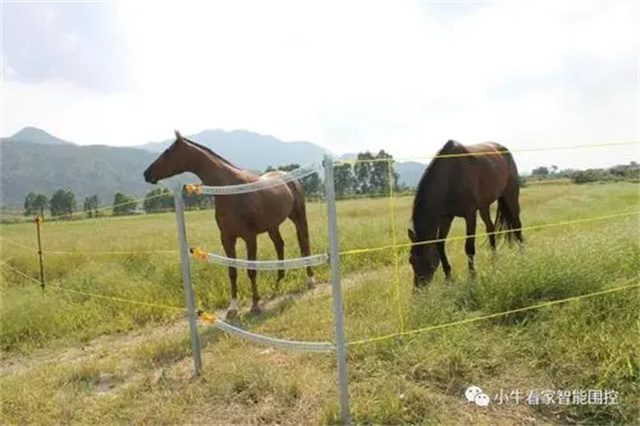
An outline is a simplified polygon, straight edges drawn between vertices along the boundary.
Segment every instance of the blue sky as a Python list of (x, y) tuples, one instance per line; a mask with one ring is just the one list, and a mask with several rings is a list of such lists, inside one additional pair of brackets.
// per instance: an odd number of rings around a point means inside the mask
[[(535, 147), (638, 141), (638, 69), (639, 11), (637, 2), (550, 2), (446, 3), (367, 1), (326, 2), (246, 1), (219, 1), (88, 3), (2, 3), (2, 136), (7, 136), (28, 125), (39, 126), (62, 138), (84, 144), (134, 145), (171, 138), (174, 127), (187, 134), (210, 128), (242, 128), (272, 135), (287, 141), (309, 140), (338, 153), (384, 149), (401, 158), (430, 156), (450, 138), (466, 143), (496, 140), (516, 150)], [(581, 167), (638, 160), (638, 146), (589, 151), (517, 154), (517, 159), (525, 169), (541, 164)]]

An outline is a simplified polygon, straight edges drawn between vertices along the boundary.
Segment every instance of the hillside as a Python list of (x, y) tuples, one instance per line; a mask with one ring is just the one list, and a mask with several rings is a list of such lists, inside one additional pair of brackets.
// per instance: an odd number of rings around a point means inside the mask
[[(305, 164), (321, 160), (324, 154), (330, 152), (317, 145), (309, 142), (284, 142), (270, 135), (262, 135), (244, 130), (227, 131), (216, 129), (214, 130), (206, 130), (193, 135), (187, 135), (187, 137), (205, 146), (243, 168), (254, 170), (265, 170), (268, 166), (272, 166), (295, 163)], [(173, 142), (174, 138), (159, 142), (152, 142), (137, 147), (156, 153), (161, 152)]]
[[(1, 146), (2, 190), (2, 204), (20, 206), (28, 192), (32, 191), (50, 196), (55, 190), (62, 188), (71, 189), (80, 201), (87, 195), (98, 194), (102, 204), (111, 203), (115, 192), (120, 191), (142, 197), (152, 186), (144, 182), (142, 173), (173, 140), (151, 143), (137, 147), (81, 146), (59, 139), (40, 129), (28, 127), (7, 138), (3, 138)], [(264, 170), (270, 165), (293, 163), (305, 164), (321, 159), (326, 150), (307, 142), (286, 143), (272, 137), (241, 130), (229, 132), (218, 130), (207, 130), (188, 137), (207, 146), (241, 167), (256, 171)], [(194, 175), (186, 174), (176, 179), (172, 179), (162, 182), (166, 187), (177, 183), (197, 180)]]
[(102, 204), (111, 204), (114, 194), (118, 191), (141, 196), (153, 187), (143, 181), (142, 172), (155, 159), (156, 155), (139, 149), (110, 147), (106, 146), (46, 145), (24, 141), (3, 141), (2, 146), (2, 204), (21, 204), (29, 190), (49, 196), (59, 188), (69, 189), (74, 192), (79, 203), (88, 195), (97, 194)]
[(41, 129), (33, 127), (25, 127), (13, 135), (7, 138), (2, 138), (1, 142), (10, 141), (17, 142), (21, 142), (25, 141), (45, 145), (74, 145), (72, 142), (66, 141), (56, 137)]
[[(141, 197), (153, 187), (145, 183), (141, 174), (173, 140), (149, 143), (135, 147), (113, 147), (101, 145), (83, 146), (60, 139), (40, 129), (27, 127), (10, 137), (1, 139), (1, 201), (4, 206), (21, 206), (27, 193), (31, 191), (50, 197), (55, 190), (62, 188), (73, 190), (80, 204), (86, 195), (98, 194), (102, 205), (111, 204), (115, 193), (119, 191)], [(217, 129), (204, 131), (187, 137), (210, 148), (240, 167), (259, 172), (268, 167), (296, 163), (302, 165), (321, 160), (327, 150), (311, 142), (284, 142), (274, 137), (243, 130), (226, 131)], [(395, 164), (402, 184), (415, 187), (426, 165), (408, 162)], [(164, 186), (171, 186), (178, 182), (191, 182), (197, 179), (193, 175), (187, 174), (176, 179), (164, 181)], [(351, 158), (349, 153), (341, 158)]]

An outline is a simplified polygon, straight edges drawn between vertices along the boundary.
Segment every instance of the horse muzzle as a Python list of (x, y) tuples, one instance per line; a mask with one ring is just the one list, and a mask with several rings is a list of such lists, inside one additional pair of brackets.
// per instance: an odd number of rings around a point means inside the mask
[(143, 175), (144, 175), (144, 178), (147, 183), (156, 184), (158, 181), (159, 180), (152, 176), (149, 170), (146, 170)]
[(421, 288), (426, 287), (431, 281), (432, 280), (432, 276), (420, 276), (414, 275), (414, 287), (418, 289)]

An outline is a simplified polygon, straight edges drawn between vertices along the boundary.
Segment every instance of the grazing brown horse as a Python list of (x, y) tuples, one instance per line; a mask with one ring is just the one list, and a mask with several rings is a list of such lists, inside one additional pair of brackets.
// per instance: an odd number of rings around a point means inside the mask
[[(297, 181), (291, 181), (286, 184), (260, 189), (254, 192), (229, 195), (214, 195), (216, 221), (219, 228), (221, 241), (227, 257), (236, 258), (236, 242), (239, 237), (246, 242), (248, 260), (255, 260), (257, 253), (257, 235), (267, 231), (276, 249), (278, 260), (284, 260), (284, 241), (279, 230), (279, 225), (289, 217), (295, 225), (302, 256), (310, 256), (308, 227), (304, 194), (301, 184)], [(278, 171), (258, 176), (235, 166), (208, 148), (182, 137), (179, 132), (175, 131), (176, 139), (143, 174), (147, 182), (154, 184), (163, 179), (185, 172), (193, 172), (206, 186), (224, 186), (250, 183), (266, 178), (277, 177), (285, 173)], [(235, 267), (228, 267), (231, 291), (231, 300), (227, 314), (229, 318), (237, 315), (237, 271)], [(252, 301), (251, 312), (255, 314), (260, 312), (258, 291), (256, 281), (257, 270), (247, 269), (252, 288)], [(314, 284), (312, 268), (307, 267), (307, 285), (310, 289)], [(284, 276), (284, 272), (281, 268), (278, 272), (278, 284)]]
[[(419, 182), (413, 205), (412, 220), (413, 229), (408, 230), (409, 239), (414, 243), (436, 240), (442, 241), (411, 246), (410, 262), (413, 268), (415, 288), (429, 284), (441, 260), (446, 279), (450, 279), (451, 268), (446, 256), (444, 240), (448, 234), (454, 217), (461, 217), (465, 219), (467, 236), (465, 248), (468, 259), (468, 266), (471, 277), (475, 275), (474, 263), (475, 247), (476, 217), (478, 209), (486, 227), (493, 254), (496, 248), (496, 234), (491, 234), (496, 230), (505, 230), (506, 236), (510, 241), (514, 237), (520, 245), (523, 241), (521, 230), (519, 199), (519, 176), (515, 162), (510, 152), (502, 145), (495, 143), (485, 143), (466, 146), (450, 139), (430, 163)], [(491, 219), (490, 205), (497, 200), (498, 208), (495, 227)]]

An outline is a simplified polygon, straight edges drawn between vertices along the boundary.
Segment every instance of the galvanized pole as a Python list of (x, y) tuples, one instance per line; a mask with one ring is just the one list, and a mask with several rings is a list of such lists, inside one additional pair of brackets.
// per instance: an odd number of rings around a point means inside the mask
[(325, 173), (325, 192), (328, 211), (328, 224), (330, 244), (330, 258), (335, 330), (337, 347), (337, 356), (338, 376), (339, 394), (342, 424), (346, 426), (350, 424), (349, 406), (348, 397), (348, 384), (346, 354), (346, 345), (344, 333), (344, 321), (340, 279), (340, 266), (336, 208), (334, 180), (334, 167), (332, 158), (328, 155), (325, 155), (323, 164)]
[(184, 205), (182, 195), (182, 187), (178, 186), (174, 191), (175, 210), (177, 223), (180, 254), (183, 272), (183, 281), (188, 311), (190, 329), (194, 361), (194, 373), (197, 377), (202, 369), (199, 338), (197, 327), (197, 316), (191, 282), (190, 269), (189, 250), (187, 242), (184, 212)]

